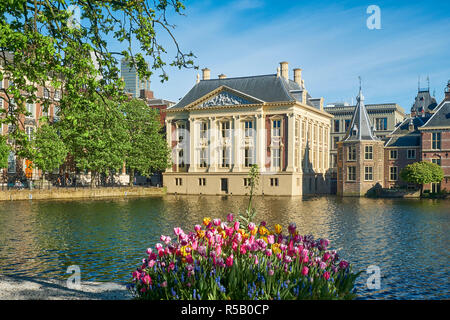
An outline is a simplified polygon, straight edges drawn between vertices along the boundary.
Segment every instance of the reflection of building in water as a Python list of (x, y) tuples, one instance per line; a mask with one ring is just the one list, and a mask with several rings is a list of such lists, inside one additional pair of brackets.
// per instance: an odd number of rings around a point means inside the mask
[(257, 164), (261, 172), (261, 179), (257, 193), (269, 195), (297, 195), (329, 192), (329, 185), (327, 173), (329, 166), (329, 152), (330, 120), (332, 116), (323, 110), (323, 98), (311, 98), (301, 77), (301, 69), (294, 69), (294, 80), (289, 79), (287, 62), (282, 62), (276, 74), (235, 78), (228, 78), (224, 75), (219, 75), (218, 79), (210, 79), (210, 69), (203, 69), (203, 80), (197, 79), (196, 85), (175, 105), (167, 109), (166, 122), (168, 144), (172, 149), (172, 159), (173, 165), (164, 175), (164, 183), (169, 193), (192, 194), (226, 194), (243, 195), (248, 193), (248, 173), (252, 164)]

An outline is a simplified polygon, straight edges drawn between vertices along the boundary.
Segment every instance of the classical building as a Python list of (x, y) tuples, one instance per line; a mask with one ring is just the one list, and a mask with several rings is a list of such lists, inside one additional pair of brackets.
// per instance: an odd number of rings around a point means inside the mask
[(297, 195), (329, 192), (329, 182), (327, 176), (329, 165), (329, 156), (331, 121), (332, 116), (323, 110), (323, 98), (311, 98), (301, 77), (301, 69), (294, 69), (294, 80), (289, 80), (288, 62), (281, 62), (277, 74), (232, 78), (228, 78), (222, 74), (216, 79), (210, 79), (210, 69), (203, 69), (203, 80), (198, 77), (195, 86), (175, 105), (166, 109), (166, 123), (168, 144), (172, 149), (172, 158), (173, 166), (164, 173), (163, 181), (169, 193), (190, 194), (224, 194), (243, 195), (248, 193), (248, 173), (252, 164), (257, 164), (261, 174), (257, 193), (269, 195)]
[(357, 103), (347, 132), (342, 141), (337, 142), (338, 148), (337, 155), (337, 194), (343, 196), (364, 196), (366, 192), (377, 184), (382, 184), (384, 177), (384, 169), (383, 165), (384, 159), (383, 141), (375, 135), (368, 113), (364, 104), (364, 97), (360, 88), (357, 98)]

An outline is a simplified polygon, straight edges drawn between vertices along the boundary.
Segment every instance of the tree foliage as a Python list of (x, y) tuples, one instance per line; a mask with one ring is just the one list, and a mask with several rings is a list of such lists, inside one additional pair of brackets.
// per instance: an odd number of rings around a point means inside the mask
[(0, 136), (0, 168), (6, 168), (8, 164), (8, 158), (10, 151), (10, 149), (6, 143), (6, 137), (1, 135)]
[[(0, 113), (8, 113), (0, 121), (20, 128), (21, 121), (20, 114), (26, 114), (25, 102), (40, 102), (47, 112), (50, 105), (55, 102), (53, 89), (50, 96), (45, 98), (38, 91), (39, 86), (57, 89), (61, 90), (61, 99), (57, 102), (62, 110), (70, 107), (74, 104), (79, 106), (86, 101), (95, 101), (99, 98), (119, 101), (125, 98), (122, 91), (123, 83), (119, 76), (118, 58), (126, 58), (136, 67), (141, 78), (148, 78), (155, 70), (159, 70), (161, 81), (168, 79), (165, 69), (167, 58), (167, 53), (159, 38), (162, 34), (167, 34), (175, 47), (175, 56), (169, 64), (178, 68), (193, 67), (193, 54), (182, 52), (173, 33), (174, 26), (168, 22), (168, 14), (173, 11), (177, 14), (182, 14), (184, 7), (183, 1), (175, 0), (168, 1), (164, 0), (149, 1), (145, 0), (122, 1), (110, 0), (9, 0), (0, 2), (0, 80), (7, 79), (10, 85), (0, 89), (4, 94), (4, 100), (9, 103), (14, 102), (16, 109), (0, 110)], [(15, 130), (12, 135), (16, 142), (14, 148), (19, 156), (22, 149), (26, 153), (28, 141), (22, 130)], [(115, 42), (124, 50), (116, 52), (111, 50), (111, 42)], [(142, 53), (132, 52), (136, 46)], [(151, 57), (151, 62), (147, 63), (144, 57)], [(73, 21), (79, 14), (79, 21)]]
[(134, 171), (138, 171), (144, 176), (149, 176), (151, 172), (163, 170), (170, 166), (169, 158), (170, 150), (164, 137), (161, 133), (161, 126), (158, 115), (155, 110), (147, 106), (145, 102), (141, 100), (134, 99), (122, 105), (126, 120), (126, 125), (129, 138), (129, 149), (126, 155), (126, 166), (131, 169), (131, 180), (134, 175)]
[(444, 174), (442, 168), (438, 165), (434, 163), (426, 161), (420, 161), (408, 165), (400, 171), (400, 176), (403, 180), (407, 182), (416, 184), (421, 185), (422, 189), (424, 184), (441, 182), (444, 178)]
[(68, 151), (64, 143), (61, 139), (55, 127), (47, 123), (37, 129), (37, 131), (32, 142), (32, 156), (33, 164), (40, 168), (44, 173), (52, 171), (62, 165), (67, 156)]

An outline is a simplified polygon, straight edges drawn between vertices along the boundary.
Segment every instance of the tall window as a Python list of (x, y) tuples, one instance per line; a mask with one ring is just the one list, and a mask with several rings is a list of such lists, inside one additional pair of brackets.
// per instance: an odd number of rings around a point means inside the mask
[(28, 140), (31, 141), (33, 137), (34, 129), (35, 128), (31, 126), (27, 126), (25, 129), (26, 131), (27, 137), (28, 135)]
[(395, 181), (398, 180), (398, 167), (390, 167), (390, 179), (391, 181)]
[(245, 131), (245, 136), (246, 138), (253, 137), (253, 121), (245, 121), (244, 125)]
[(200, 125), (200, 137), (201, 139), (205, 139), (207, 138), (207, 134), (208, 126), (207, 122), (201, 122)]
[(229, 163), (230, 157), (229, 153), (230, 149), (229, 148), (223, 147), (221, 150), (221, 166), (224, 167), (229, 167), (230, 165), (230, 161)]
[(276, 149), (272, 149), (272, 166), (277, 169), (281, 168), (280, 167), (280, 149), (278, 148), (274, 148)]
[(14, 153), (12, 151), (9, 153), (8, 160), (8, 173), (15, 173), (16, 171), (16, 159)]
[(244, 151), (244, 163), (245, 167), (250, 167), (252, 166), (254, 161), (253, 160), (253, 152), (252, 148), (246, 147)]
[(228, 121), (224, 122), (221, 122), (221, 130), (222, 138), (229, 138), (230, 136), (230, 122)]
[(408, 149), (407, 152), (407, 159), (415, 159), (416, 157), (416, 150), (414, 149)]
[(376, 118), (375, 120), (376, 126), (376, 130), (387, 130), (387, 118)]
[(354, 146), (349, 146), (348, 149), (348, 156), (347, 160), (350, 161), (356, 161), (356, 147)]
[(371, 166), (366, 166), (365, 169), (365, 181), (373, 181), (373, 167)]
[(432, 149), (441, 149), (441, 132), (433, 132), (432, 135)]
[(203, 148), (201, 149), (200, 150), (200, 167), (206, 167), (207, 165), (207, 158), (208, 160), (207, 152), (207, 148)]
[(178, 142), (181, 143), (184, 141), (185, 137), (185, 124), (178, 124), (177, 130)]
[(280, 137), (281, 135), (281, 120), (273, 120), (272, 123), (272, 137)]
[(340, 120), (334, 120), (334, 132), (340, 132)]
[(365, 146), (365, 160), (373, 160), (373, 146)]
[(389, 158), (393, 160), (398, 158), (398, 154), (397, 150), (390, 150), (389, 157)]
[(54, 100), (58, 101), (59, 100), (61, 99), (61, 90), (57, 89), (58, 90), (55, 90), (54, 96)]
[(334, 137), (333, 138), (333, 149), (337, 149), (338, 147), (337, 143), (339, 142), (339, 138), (340, 137), (336, 136)]
[(29, 118), (34, 118), (35, 116), (35, 107), (34, 103), (26, 103), (26, 106), (27, 112), (30, 114), (26, 116)]
[(178, 156), (178, 161), (179, 159), (178, 163), (179, 167), (183, 168), (184, 166), (185, 168), (184, 155), (184, 151), (182, 148), (180, 151), (179, 149)]
[(49, 89), (45, 88), (44, 87), (43, 95), (44, 99), (49, 99), (50, 97), (50, 93)]
[(306, 122), (304, 121), (302, 121), (302, 139), (304, 140), (306, 137)]
[(351, 121), (352, 120), (347, 119), (349, 120), (345, 120), (345, 131), (346, 133), (350, 125)]
[(300, 139), (300, 122), (299, 120), (295, 120), (295, 139), (297, 143)]
[(354, 166), (350, 166), (348, 167), (347, 168), (347, 180), (350, 181), (356, 181), (356, 167)]

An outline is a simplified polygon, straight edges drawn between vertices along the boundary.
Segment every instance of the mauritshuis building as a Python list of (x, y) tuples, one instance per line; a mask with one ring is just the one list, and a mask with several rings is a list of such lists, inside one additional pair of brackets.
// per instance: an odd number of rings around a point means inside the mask
[(261, 172), (260, 183), (255, 193), (270, 195), (296, 195), (322, 193), (329, 193), (330, 187), (328, 177), (331, 115), (323, 110), (323, 98), (312, 98), (305, 87), (299, 68), (293, 70), (293, 80), (289, 79), (288, 62), (281, 62), (276, 74), (231, 78), (221, 75), (216, 79), (210, 79), (210, 69), (203, 69), (203, 78), (175, 105), (167, 109), (166, 114), (167, 141), (172, 150), (172, 158), (173, 166), (164, 173), (164, 183), (169, 193), (190, 194), (226, 194), (243, 195), (248, 193), (248, 174), (252, 164), (257, 164)]

